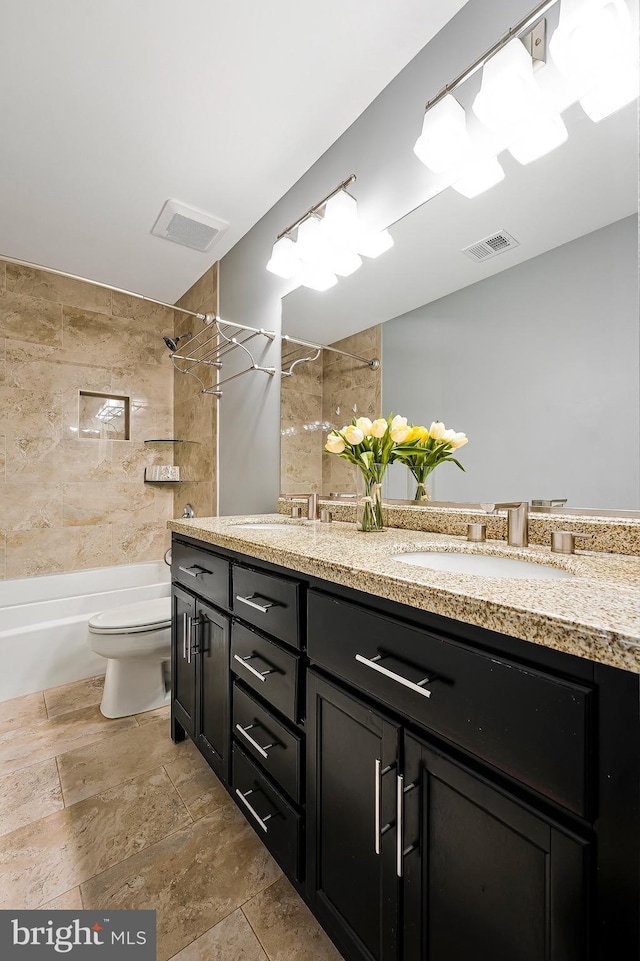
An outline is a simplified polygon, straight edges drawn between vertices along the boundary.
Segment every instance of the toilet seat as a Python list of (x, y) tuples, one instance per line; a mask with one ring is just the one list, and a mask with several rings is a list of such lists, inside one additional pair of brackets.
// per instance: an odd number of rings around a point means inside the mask
[(171, 597), (162, 597), (154, 599), (122, 606), (112, 610), (99, 613), (93, 616), (89, 621), (88, 626), (89, 632), (93, 634), (112, 635), (135, 634), (162, 630), (171, 626)]

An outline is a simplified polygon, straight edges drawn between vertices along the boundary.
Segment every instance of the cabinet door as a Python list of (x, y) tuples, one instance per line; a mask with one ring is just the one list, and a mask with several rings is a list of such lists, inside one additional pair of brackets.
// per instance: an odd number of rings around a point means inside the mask
[(381, 715), (309, 670), (308, 674), (307, 801), (307, 848), (308, 868), (307, 895), (314, 911), (345, 957), (391, 961), (397, 957), (398, 927), (398, 883), (396, 875), (396, 787), (399, 728)]
[(588, 955), (588, 845), (412, 737), (405, 736), (404, 795), (404, 961), (452, 961), (457, 958), (478, 961), (585, 961)]
[(229, 688), (230, 682), (229, 659), (229, 618), (199, 599), (196, 604), (197, 645), (196, 668), (196, 712), (195, 737), (197, 745), (218, 775), (228, 782), (229, 778), (229, 739), (230, 703)]
[(192, 738), (194, 734), (195, 702), (195, 676), (196, 662), (194, 636), (195, 599), (189, 594), (174, 585), (172, 592), (172, 678), (171, 723), (173, 740), (182, 740), (185, 732)]

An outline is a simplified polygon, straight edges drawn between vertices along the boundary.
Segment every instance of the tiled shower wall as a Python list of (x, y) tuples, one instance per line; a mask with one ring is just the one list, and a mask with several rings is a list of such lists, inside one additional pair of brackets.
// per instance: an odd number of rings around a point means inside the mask
[[(201, 393), (201, 386), (193, 377), (176, 371), (174, 378), (174, 436), (184, 442), (175, 446), (175, 464), (180, 465), (182, 479), (187, 482), (174, 486), (174, 516), (180, 516), (186, 503), (190, 503), (199, 518), (217, 514), (216, 470), (217, 422), (217, 400), (214, 396)], [(175, 305), (199, 313), (218, 313), (218, 268), (214, 263)], [(207, 337), (203, 322), (175, 310), (175, 334), (192, 333), (194, 337), (201, 331), (200, 343)], [(215, 368), (199, 367), (197, 372), (207, 387), (215, 383)], [(188, 351), (190, 346), (184, 342), (179, 348)]]
[[(296, 367), (291, 377), (283, 377), (281, 391), (281, 493), (314, 492), (326, 494), (333, 492), (351, 492), (355, 491), (354, 468), (346, 461), (323, 450), (328, 430), (345, 426), (355, 417), (366, 416), (372, 419), (382, 414), (381, 407), (381, 368), (375, 371), (360, 362), (330, 351), (323, 351), (318, 361)], [(382, 325), (377, 325), (336, 342), (331, 346), (368, 358), (381, 358)], [(292, 351), (288, 344), (283, 349), (284, 356)], [(304, 356), (304, 351), (292, 357)]]
[[(173, 514), (171, 485), (144, 484), (144, 466), (172, 462), (173, 446), (143, 444), (145, 439), (171, 437), (173, 432), (173, 369), (161, 335), (173, 331), (173, 311), (88, 284), (0, 261), (0, 576), (10, 578), (160, 559), (169, 542), (165, 524)], [(78, 439), (78, 391), (96, 391), (131, 397), (131, 440), (111, 440), (107, 427), (97, 439)]]

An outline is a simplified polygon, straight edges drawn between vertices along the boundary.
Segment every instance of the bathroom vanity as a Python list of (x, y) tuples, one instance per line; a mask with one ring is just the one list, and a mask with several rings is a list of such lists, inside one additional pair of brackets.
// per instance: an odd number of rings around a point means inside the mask
[[(361, 536), (348, 524), (291, 523), (276, 515), (257, 519), (233, 517), (173, 521), (172, 738), (191, 737), (347, 961), (576, 961), (637, 958), (640, 952), (640, 639), (637, 634), (637, 558), (605, 554), (558, 558), (538, 546), (519, 554), (570, 571), (572, 578), (546, 581), (448, 574), (398, 563), (395, 554), (419, 550), (468, 550), (459, 537), (396, 530)], [(499, 544), (481, 550), (505, 554)]]

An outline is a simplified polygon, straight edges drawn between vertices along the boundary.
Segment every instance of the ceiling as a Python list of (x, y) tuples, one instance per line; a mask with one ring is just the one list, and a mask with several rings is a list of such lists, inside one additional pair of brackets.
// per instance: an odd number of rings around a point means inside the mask
[[(46, 265), (172, 303), (215, 261), (225, 254), (319, 158), (394, 77), (463, 5), (466, 0), (371, 2), (367, 0), (328, 0), (314, 4), (285, 0), (263, 3), (240, 0), (136, 0), (60, 0), (56, 3), (23, 0), (3, 4), (0, 37), (0, 87), (3, 91), (0, 148), (0, 254)], [(174, 199), (229, 222), (229, 228), (206, 254), (194, 251), (150, 234), (166, 199)]]
[[(570, 135), (561, 147), (531, 164), (522, 167), (505, 151), (499, 156), (506, 173), (504, 181), (472, 200), (446, 188), (389, 228), (396, 245), (376, 260), (364, 260), (358, 272), (340, 280), (336, 286), (321, 293), (301, 287), (283, 298), (282, 330), (290, 335), (327, 344), (422, 306), (638, 211), (638, 104), (634, 102), (595, 125), (576, 103), (562, 115)], [(462, 249), (501, 230), (509, 232), (520, 245), (478, 264), (462, 253)], [(543, 306), (545, 291), (535, 292)]]

